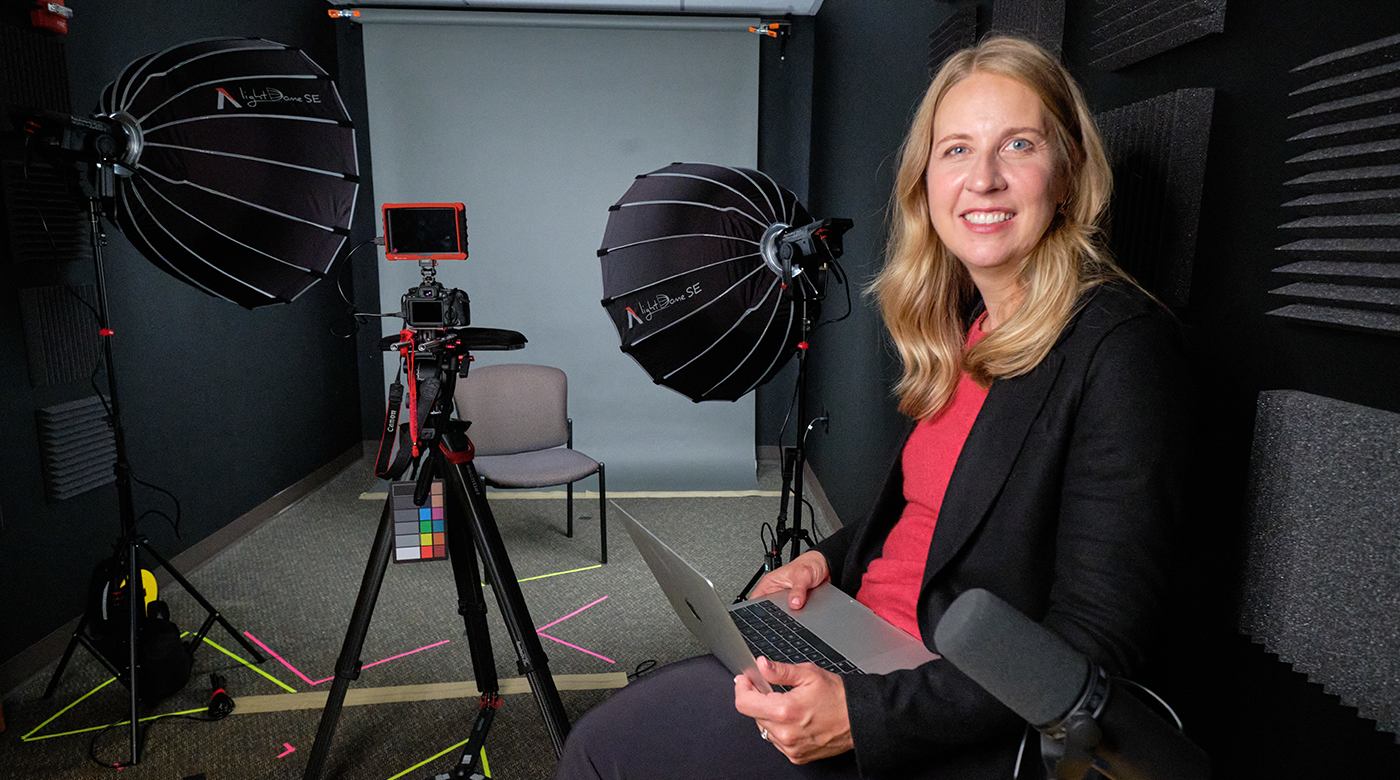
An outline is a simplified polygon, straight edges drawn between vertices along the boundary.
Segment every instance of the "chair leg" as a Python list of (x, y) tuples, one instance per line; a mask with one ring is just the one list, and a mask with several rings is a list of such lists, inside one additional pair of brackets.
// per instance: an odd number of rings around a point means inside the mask
[(601, 543), (601, 564), (607, 564), (607, 541), (605, 473), (604, 464), (600, 462), (598, 470), (599, 496), (600, 535)]
[(567, 514), (566, 533), (566, 537), (573, 538), (573, 482), (567, 484), (566, 491), (567, 498), (566, 505)]

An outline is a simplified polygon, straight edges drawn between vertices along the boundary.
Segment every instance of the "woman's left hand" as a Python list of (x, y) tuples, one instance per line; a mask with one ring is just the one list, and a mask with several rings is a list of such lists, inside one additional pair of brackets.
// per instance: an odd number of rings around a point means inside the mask
[(852, 750), (853, 744), (842, 678), (811, 663), (796, 665), (772, 662), (761, 656), (757, 661), (760, 673), (769, 683), (791, 687), (786, 693), (762, 694), (743, 674), (735, 677), (735, 706), (740, 713), (755, 719), (758, 728), (766, 731), (768, 740), (794, 764), (802, 764)]

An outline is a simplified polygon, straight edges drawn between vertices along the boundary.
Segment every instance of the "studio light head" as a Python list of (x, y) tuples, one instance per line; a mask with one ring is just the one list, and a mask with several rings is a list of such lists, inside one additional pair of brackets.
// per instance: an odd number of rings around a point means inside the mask
[(793, 193), (759, 170), (700, 163), (676, 163), (638, 177), (610, 210), (600, 256), (605, 306), (619, 335), (622, 351), (632, 357), (655, 381), (696, 401), (736, 400), (776, 375), (797, 350), (819, 315), (828, 266), (842, 279), (834, 260), (841, 255), (841, 236), (853, 223), (841, 218), (814, 220)]
[(86, 167), (89, 200), (116, 221), (132, 246), (159, 268), (206, 293), (250, 308), (292, 301), (326, 275), (346, 241), (359, 182), (353, 125), (328, 74), (297, 48), (256, 38), (220, 38), (183, 43), (133, 61), (104, 91), (99, 107), (90, 118), (43, 111), (20, 112), (13, 118), (29, 152)]

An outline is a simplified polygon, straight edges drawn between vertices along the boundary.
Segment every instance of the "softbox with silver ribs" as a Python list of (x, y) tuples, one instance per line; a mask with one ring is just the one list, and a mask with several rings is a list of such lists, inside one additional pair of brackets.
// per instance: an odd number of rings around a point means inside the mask
[(326, 274), (346, 240), (358, 188), (354, 130), (333, 80), (299, 49), (259, 38), (195, 40), (134, 61), (103, 93), (100, 114), (126, 132), (125, 151), (119, 158), (116, 216), (123, 233), (152, 263), (202, 291), (249, 308), (291, 301)]
[(694, 400), (736, 400), (775, 375), (797, 348), (807, 325), (814, 319), (824, 290), (826, 261), (840, 256), (840, 236), (851, 224), (848, 219), (814, 220), (793, 194), (761, 171), (700, 163), (679, 163), (639, 176), (610, 212), (600, 251), (605, 306), (618, 332), (622, 351), (634, 358), (655, 381)]

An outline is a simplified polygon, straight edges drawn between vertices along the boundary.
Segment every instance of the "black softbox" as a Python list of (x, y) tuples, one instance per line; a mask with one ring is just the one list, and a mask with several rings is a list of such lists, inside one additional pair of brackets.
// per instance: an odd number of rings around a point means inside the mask
[(201, 290), (249, 308), (292, 300), (324, 276), (345, 242), (358, 188), (354, 130), (330, 76), (298, 49), (263, 39), (207, 39), (183, 44), (132, 62), (104, 92), (99, 110), (125, 129), (130, 140), (121, 162), (131, 174), (118, 179), (116, 218), (127, 238), (157, 266)]

